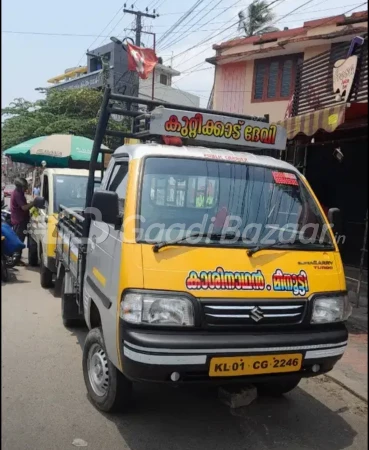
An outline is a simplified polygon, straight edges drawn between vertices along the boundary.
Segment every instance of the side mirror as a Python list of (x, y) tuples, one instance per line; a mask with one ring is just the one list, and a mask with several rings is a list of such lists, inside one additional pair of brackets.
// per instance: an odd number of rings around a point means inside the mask
[(37, 208), (41, 209), (45, 209), (45, 199), (42, 197), (36, 197), (34, 200), (34, 206)]
[(108, 224), (115, 225), (119, 219), (119, 201), (118, 196), (116, 192), (106, 191), (96, 191), (93, 195), (91, 208), (94, 209), (90, 212), (93, 213), (95, 209), (100, 212), (100, 218), (95, 217), (95, 219), (104, 222)]
[(332, 224), (334, 233), (340, 235), (342, 231), (342, 217), (340, 209), (336, 208), (330, 208), (327, 215), (328, 217), (329, 223)]

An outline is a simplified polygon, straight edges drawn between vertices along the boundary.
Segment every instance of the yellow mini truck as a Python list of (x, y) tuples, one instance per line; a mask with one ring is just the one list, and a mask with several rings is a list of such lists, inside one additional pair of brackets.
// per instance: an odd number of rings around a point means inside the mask
[[(283, 394), (293, 389), (303, 377), (310, 377), (330, 371), (346, 350), (348, 336), (345, 323), (350, 314), (342, 263), (333, 230), (306, 179), (295, 167), (279, 159), (260, 155), (263, 150), (284, 150), (286, 142), (285, 130), (260, 118), (241, 116), (198, 109), (185, 112), (184, 107), (143, 100), (152, 112), (143, 114), (133, 107), (126, 113), (134, 117), (131, 136), (147, 140), (141, 144), (118, 147), (111, 159), (98, 192), (93, 192), (93, 172), (108, 120), (110, 99), (132, 105), (136, 100), (106, 90), (92, 156), (85, 210), (80, 214), (63, 207), (57, 225), (57, 266), (63, 267), (62, 316), (65, 325), (72, 326), (85, 322), (90, 330), (85, 341), (83, 353), (83, 374), (88, 394), (97, 408), (107, 412), (128, 405), (133, 383), (140, 381), (182, 385), (195, 382), (210, 383), (253, 383), (259, 391), (271, 394)], [(327, 218), (338, 228), (339, 210), (331, 209)]]
[(47, 288), (51, 288), (53, 275), (56, 274), (55, 256), (56, 248), (56, 229), (57, 217), (60, 205), (63, 204), (75, 210), (81, 210), (84, 208), (88, 175), (88, 170), (78, 169), (45, 168), (41, 176), (41, 195), (45, 202), (45, 207), (41, 209), (33, 207), (30, 211), (29, 248), (29, 264), (32, 266), (40, 265), (40, 282), (42, 287)]

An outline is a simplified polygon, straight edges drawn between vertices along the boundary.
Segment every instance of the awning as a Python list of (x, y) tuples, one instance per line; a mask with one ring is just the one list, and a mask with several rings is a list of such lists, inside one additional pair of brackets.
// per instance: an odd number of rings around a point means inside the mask
[(337, 127), (345, 122), (345, 117), (347, 106), (346, 104), (334, 106), (298, 116), (292, 117), (277, 123), (287, 130), (287, 139), (293, 139), (297, 134), (302, 133), (308, 136), (312, 136), (319, 130), (323, 130), (327, 132), (333, 132)]

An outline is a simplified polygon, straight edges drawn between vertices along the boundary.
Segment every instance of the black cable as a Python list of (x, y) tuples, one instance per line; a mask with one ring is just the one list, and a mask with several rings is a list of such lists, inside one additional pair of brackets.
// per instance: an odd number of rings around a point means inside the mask
[(204, 0), (197, 0), (193, 6), (182, 16), (180, 18), (173, 26), (169, 28), (165, 34), (161, 37), (157, 43), (157, 47), (159, 47), (170, 35), (176, 28), (182, 24), (184, 20), (185, 20), (194, 12), (196, 8), (202, 4)]
[[(191, 34), (190, 30), (194, 28), (202, 20), (212, 12), (214, 11), (210, 10), (205, 15), (201, 16), (199, 20), (190, 26), (190, 28), (185, 30), (180, 36), (178, 36), (168, 43), (162, 48), (162, 50), (166, 50), (169, 46), (174, 45), (186, 37), (190, 34)], [(204, 24), (201, 24), (201, 26), (205, 26), (210, 23), (212, 22), (212, 20), (216, 17), (212, 17), (209, 21)], [(242, 0), (238, 0), (233, 4), (227, 9), (233, 8), (232, 7), (234, 6)], [(221, 0), (216, 3), (215, 7), (224, 1), (222, 0)], [(203, 11), (202, 9), (199, 13)]]

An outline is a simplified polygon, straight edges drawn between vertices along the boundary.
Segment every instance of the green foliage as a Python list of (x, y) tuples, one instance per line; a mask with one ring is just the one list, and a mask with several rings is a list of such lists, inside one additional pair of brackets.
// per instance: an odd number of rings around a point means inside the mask
[(266, 26), (275, 19), (275, 13), (270, 9), (267, 1), (263, 0), (253, 0), (248, 6), (245, 12), (241, 11), (239, 14), (239, 27), (244, 33), (246, 37), (258, 35), (279, 30), (276, 27)]
[[(41, 136), (53, 134), (72, 134), (94, 139), (100, 105), (104, 94), (100, 91), (88, 89), (49, 90), (44, 99), (32, 103), (22, 98), (17, 98), (7, 107), (2, 109), (2, 124), (1, 147), (2, 151), (27, 140)], [(127, 130), (129, 124), (126, 120), (121, 123), (109, 121), (109, 129), (123, 131)], [(106, 136), (104, 144), (112, 149), (121, 144), (121, 140)]]

